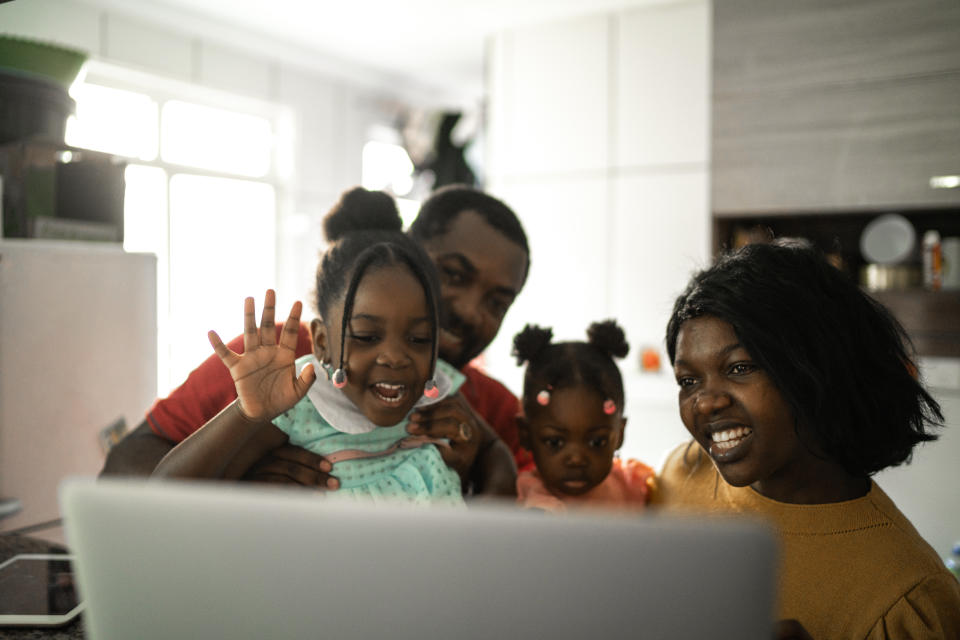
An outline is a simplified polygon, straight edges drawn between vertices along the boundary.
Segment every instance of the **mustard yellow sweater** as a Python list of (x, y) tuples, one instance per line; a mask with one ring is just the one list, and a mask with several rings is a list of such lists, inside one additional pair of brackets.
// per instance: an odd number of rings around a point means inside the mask
[(813, 505), (797, 505), (772, 501), (748, 487), (739, 488), (726, 484), (712, 463), (695, 442), (675, 449), (664, 466), (657, 501), (664, 509), (693, 510), (722, 513), (738, 512), (760, 515), (772, 522), (780, 534), (781, 560), (779, 575), (779, 618), (797, 618), (815, 639), (960, 639), (960, 585), (941, 560), (879, 486), (872, 482), (869, 492), (863, 498), (837, 503)]

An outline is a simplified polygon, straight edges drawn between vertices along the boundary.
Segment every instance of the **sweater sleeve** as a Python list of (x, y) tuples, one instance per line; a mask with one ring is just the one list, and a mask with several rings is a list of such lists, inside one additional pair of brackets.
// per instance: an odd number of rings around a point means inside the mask
[(876, 624), (867, 636), (867, 640), (884, 640), (905, 639), (916, 640), (952, 638), (960, 638), (960, 585), (955, 578), (945, 570), (925, 579), (894, 603)]

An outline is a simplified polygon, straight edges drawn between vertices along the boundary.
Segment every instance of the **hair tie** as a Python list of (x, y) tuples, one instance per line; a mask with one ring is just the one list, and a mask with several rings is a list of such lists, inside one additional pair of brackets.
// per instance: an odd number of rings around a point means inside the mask
[(537, 403), (542, 406), (546, 406), (550, 403), (552, 386), (547, 384), (547, 388), (542, 390), (537, 393), (536, 398)]
[(616, 402), (609, 398), (604, 401), (603, 406), (603, 410), (606, 415), (613, 415), (617, 410)]

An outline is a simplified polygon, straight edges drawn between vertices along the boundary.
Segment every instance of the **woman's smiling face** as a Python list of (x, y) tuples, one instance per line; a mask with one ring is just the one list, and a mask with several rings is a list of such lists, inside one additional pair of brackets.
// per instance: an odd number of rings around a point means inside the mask
[[(428, 310), (425, 292), (419, 281), (405, 266), (392, 265), (368, 270), (363, 276), (357, 288), (351, 317), (346, 327), (344, 368), (347, 374), (347, 385), (341, 390), (366, 417), (379, 426), (392, 426), (403, 420), (420, 397), (431, 369), (432, 335), (433, 321)], [(330, 362), (335, 370), (340, 362), (341, 329), (344, 300), (330, 306), (327, 319), (313, 324), (314, 352), (319, 360)]]
[(685, 321), (678, 332), (674, 369), (679, 388), (679, 406), (681, 418), (690, 433), (710, 456), (727, 483), (740, 487), (749, 485), (764, 495), (785, 502), (795, 502), (796, 493), (818, 483), (816, 472), (822, 463), (800, 440), (796, 432), (793, 412), (777, 387), (741, 344), (733, 328), (729, 323), (712, 316), (704, 316)]

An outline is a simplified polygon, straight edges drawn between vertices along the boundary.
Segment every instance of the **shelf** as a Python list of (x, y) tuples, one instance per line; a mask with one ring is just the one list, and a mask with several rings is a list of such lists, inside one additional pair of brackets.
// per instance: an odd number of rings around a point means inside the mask
[[(810, 241), (831, 257), (837, 265), (853, 279), (860, 281), (860, 273), (866, 262), (860, 252), (859, 240), (865, 226), (876, 217), (889, 211), (857, 211), (810, 213), (800, 212), (763, 215), (750, 214), (713, 216), (713, 245), (715, 255), (750, 241), (763, 241), (773, 237), (801, 237)], [(867, 291), (870, 295), (888, 307), (908, 332), (918, 354), (924, 356), (960, 357), (960, 291), (930, 291), (922, 289)], [(915, 228), (917, 241), (915, 249), (906, 262), (919, 268), (921, 257), (920, 239), (928, 229), (937, 229), (943, 237), (960, 236), (960, 210), (916, 209), (897, 211), (908, 219)]]
[(910, 336), (918, 355), (960, 358), (960, 291), (930, 291), (918, 289), (899, 291), (869, 291), (869, 295), (886, 306), (902, 324)]

